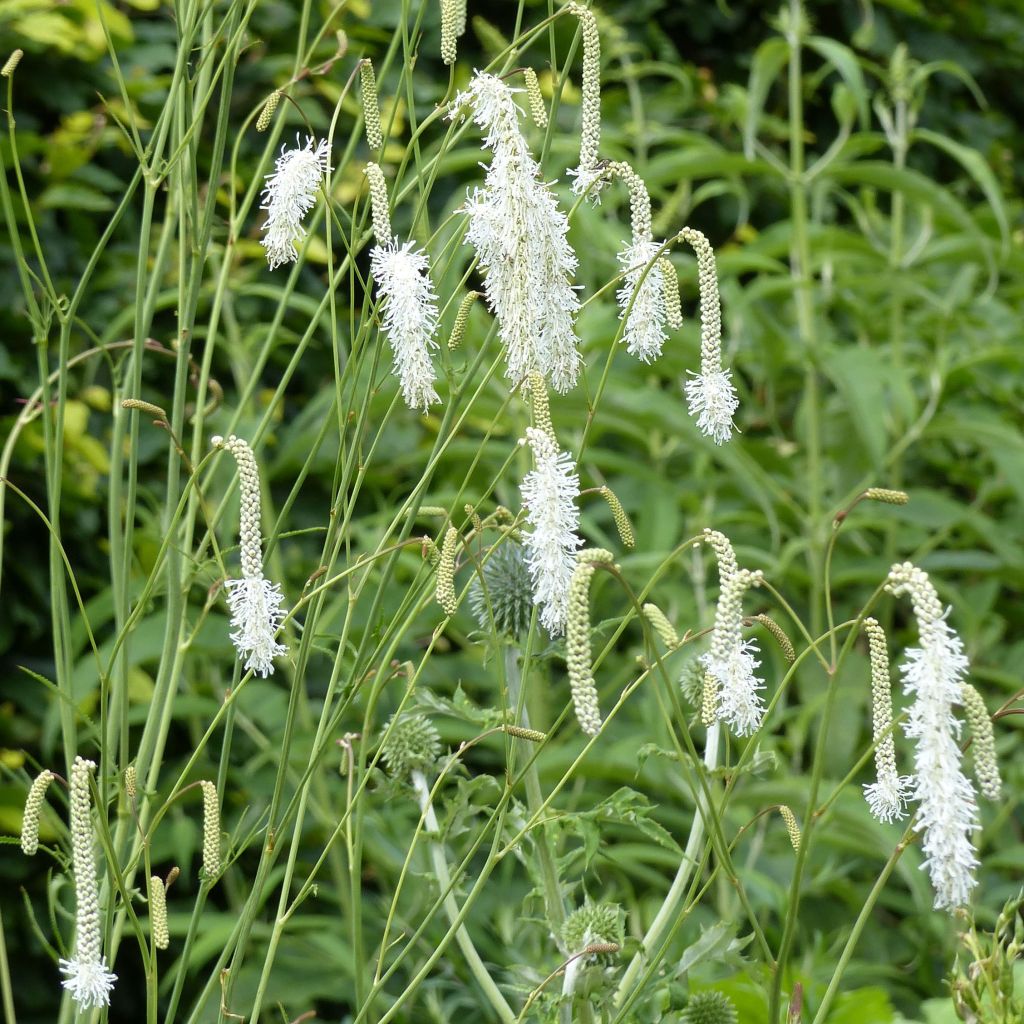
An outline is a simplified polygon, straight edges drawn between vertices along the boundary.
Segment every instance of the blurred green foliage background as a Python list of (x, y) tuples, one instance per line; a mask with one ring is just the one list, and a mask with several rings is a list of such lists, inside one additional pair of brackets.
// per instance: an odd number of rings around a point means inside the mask
[[(808, 163), (837, 147), (809, 190), (814, 345), (800, 339), (789, 263), (793, 241), (786, 161), (786, 86), (775, 81), (776, 9), (755, 0), (608, 0), (602, 6), (604, 156), (629, 159), (648, 183), (661, 236), (688, 222), (704, 231), (718, 250), (728, 351), (741, 393), (740, 437), (720, 450), (698, 438), (677, 387), (697, 357), (696, 316), (654, 368), (619, 359), (587, 444), (584, 478), (614, 487), (637, 527), (637, 548), (619, 561), (640, 585), (679, 540), (711, 524), (732, 536), (743, 563), (760, 569), (802, 609), (809, 593), (808, 544), (828, 536), (827, 515), (809, 537), (803, 512), (810, 487), (818, 487), (826, 515), (862, 486), (904, 487), (913, 499), (905, 508), (861, 506), (845, 528), (832, 573), (841, 617), (857, 610), (895, 559), (911, 558), (931, 572), (972, 657), (974, 679), (993, 710), (1019, 691), (1023, 659), (1024, 481), (1021, 217), (1024, 11), (1016, 0), (809, 2), (807, 13), (821, 51), (809, 52), (803, 83)], [(120, 124), (129, 104), (142, 128), (154, 121), (177, 53), (172, 10), (157, 0), (11, 0), (0, 6), (0, 56), (24, 48), (14, 87), (18, 147), (38, 231), (59, 293), (71, 291), (137, 166)], [(564, 869), (586, 892), (622, 902), (634, 924), (658, 907), (694, 809), (663, 755), (656, 703), (641, 694), (565, 797)], [(0, 826), (17, 834), (26, 770), (60, 757), (53, 698), (26, 671), (52, 676), (46, 532), (23, 502), (8, 499), (0, 638)], [(956, 951), (956, 923), (930, 910), (931, 896), (911, 851), (877, 907), (832, 1022), (952, 1021), (942, 981)], [(75, 367), (65, 434), (63, 528), (95, 630), (110, 628), (111, 602), (105, 550), (112, 387), (121, 366), (115, 354)], [(813, 1004), (896, 833), (872, 822), (854, 785), (836, 803), (811, 855), (795, 969)], [(342, 1018), (353, 961), (324, 890), (283, 943), (272, 992), (293, 1017), (314, 1007), (324, 1020)], [(28, 907), (45, 923), (46, 870), (7, 845), (0, 852), (4, 928), (22, 1022), (54, 1020), (56, 976)], [(801, 807), (824, 683), (810, 666), (761, 741), (765, 755), (733, 807), (735, 829), (772, 802)], [(313, 4), (333, 28), (296, 95), (318, 133), (359, 57), (382, 55), (404, 10), (398, 1)], [(231, 254), (231, 301), (213, 371), (229, 409), (248, 385), (274, 295), (257, 244), (258, 218)], [(977, 917), (984, 924), (1020, 886), (1022, 773), (1017, 718), (996, 723), (1008, 796), (986, 813)], [(262, 469), (278, 502), (288, 495), (323, 413), (334, 361), (320, 334), (289, 383)], [(258, 4), (234, 80), (231, 117), (240, 127), (290, 75), (298, 5), (274, 0)], [(287, 694), (275, 680), (252, 684), (225, 809), (228, 829), (266, 802)], [(138, 212), (127, 210), (85, 298), (72, 354), (131, 336)], [(493, 668), (466, 609), (427, 672), (432, 693), (459, 704), (438, 721), (449, 744), (473, 734), (473, 707), (495, 705)], [(368, 470), (352, 545), (367, 546), (419, 475), (437, 422), (408, 417), (391, 427)], [(540, 913), (528, 879), (503, 866), (478, 913), (489, 958), (527, 991), (547, 960), (521, 922)], [(433, 480), (430, 503), (451, 504), (465, 476), (489, 482), (526, 424), (522, 410), (494, 423), (505, 396), (492, 385)], [(176, 709), (166, 760), (180, 767), (232, 675), (222, 611), (203, 624)], [(8, 238), (0, 239), (0, 436), (6, 433), (40, 378)], [(708, 927), (714, 941), (697, 977), (732, 994), (747, 1020), (762, 1020), (759, 986), (731, 929), (714, 930), (736, 907), (720, 889), (688, 926), (681, 948)], [(612, 188), (601, 206), (578, 208), (571, 226), (587, 296), (611, 278), (625, 231), (625, 197)], [(364, 916), (385, 907), (416, 809), (382, 799), (368, 814)], [(314, 248), (239, 429), (260, 415), (323, 288), (324, 255)], [(867, 668), (862, 656), (844, 667), (827, 771), (838, 782), (865, 748), (869, 732)], [(161, 541), (158, 513), (167, 436), (142, 431), (135, 571), (143, 578)], [(780, 821), (767, 819), (753, 838), (746, 878), (758, 906), (782, 907), (793, 858)], [(516, 6), (472, 4), (455, 79), (463, 83), (514, 31)], [(208, 905), (192, 971), (217, 954), (243, 893), (250, 856), (244, 852)], [(502, 764), (481, 747), (452, 796), (450, 842), (457, 851)], [(338, 441), (322, 445), (287, 524), (295, 532), (324, 525)], [(438, 5), (427, 3), (416, 69), (418, 119), (445, 95), (449, 76), (438, 57)], [(169, 278), (159, 299), (145, 397), (157, 403), (168, 394), (177, 289)], [(161, 640), (158, 608), (139, 625), (132, 647), (133, 720), (143, 721)], [(663, 577), (654, 594), (680, 627), (707, 625), (707, 607), (685, 564)], [(439, 224), (478, 176), (474, 140), (449, 156), (428, 213)], [(473, 1005), (454, 961), (427, 982), (419, 1019), (448, 1020)], [(37, 419), (17, 437), (8, 476), (43, 506), (42, 429)], [(200, 837), (194, 818), (174, 810), (156, 858), (182, 865), (182, 889), (194, 880)], [(563, 95), (544, 171), (560, 178), (576, 158), (578, 91)], [(578, 329), (591, 366), (602, 364), (617, 323), (611, 296), (587, 306)], [(296, 534), (274, 556), (293, 593), (316, 567), (316, 540)], [(811, 480), (805, 404), (808, 370), (821, 382), (822, 463)], [(597, 680), (608, 702), (630, 677), (638, 636), (628, 634)], [(561, 662), (544, 654), (551, 691), (532, 694), (534, 720), (550, 723), (566, 700)], [(884, 131), (900, 90), (919, 130), (898, 161)], [(589, 402), (582, 389), (552, 403), (559, 430), (580, 439)], [(407, 97), (396, 98), (385, 73), (380, 96), (398, 146), (406, 143)], [(591, 542), (618, 546), (606, 507), (586, 505), (583, 530)], [(544, 779), (556, 781), (580, 748), (573, 734), (541, 759)], [(363, 189), (359, 156), (338, 175), (336, 199), (352, 203)], [(247, 125), (237, 175), (247, 184), (264, 143)], [(692, 259), (678, 252), (685, 311), (697, 307)], [(550, 89), (546, 36), (523, 55)], [(75, 675), (88, 711), (90, 672), (83, 633)], [(907, 641), (906, 611), (884, 611), (894, 641)], [(465, 347), (482, 342), (490, 317), (477, 308)], [(516, 508), (515, 478), (501, 480), (493, 498)], [(113, 76), (104, 33), (112, 37), (127, 90)], [(325, 659), (307, 682), (314, 699), (330, 663)], [(673, 980), (660, 996), (666, 1015), (678, 1007)], [(314, 858), (325, 835), (311, 825), (308, 854)], [(530, 2), (526, 23), (546, 16), (547, 3)], [(559, 25), (560, 53), (566, 53), (573, 26)], [(347, 97), (343, 116), (358, 116), (357, 99)], [(912, 84), (892, 70), (905, 58)], [(425, 615), (420, 642), (437, 621)]]

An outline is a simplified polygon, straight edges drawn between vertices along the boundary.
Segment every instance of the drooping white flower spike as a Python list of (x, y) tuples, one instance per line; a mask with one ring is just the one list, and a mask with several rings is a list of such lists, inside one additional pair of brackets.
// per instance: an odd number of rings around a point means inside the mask
[(542, 428), (527, 428), (525, 441), (531, 446), (536, 466), (523, 480), (521, 491), (530, 529), (523, 534), (527, 552), (527, 563), (534, 589), (534, 603), (540, 607), (540, 620), (553, 638), (564, 632), (568, 610), (570, 586), (576, 565), (576, 555), (583, 542), (577, 533), (579, 525), (579, 479), (574, 461), (568, 452), (560, 451), (552, 435)]
[(59, 960), (60, 971), (67, 976), (62, 983), (81, 1010), (107, 1006), (117, 976), (109, 971), (103, 954), (96, 869), (93, 850), (94, 836), (91, 818), (90, 775), (96, 763), (78, 756), (73, 763), (70, 780), (70, 829), (72, 848), (72, 864), (76, 902), (74, 957)]
[(625, 319), (623, 338), (628, 352), (648, 364), (659, 356), (668, 334), (669, 316), (666, 301), (667, 291), (664, 266), (658, 264), (661, 246), (653, 240), (650, 198), (645, 183), (628, 163), (616, 161), (607, 164), (606, 173), (611, 177), (622, 179), (629, 191), (631, 211), (631, 241), (618, 256), (623, 275), (623, 283), (617, 293), (621, 319)]
[(571, 2), (566, 5), (565, 11), (579, 18), (583, 47), (581, 94), (581, 133), (579, 166), (568, 173), (574, 178), (572, 191), (579, 196), (586, 195), (594, 203), (600, 203), (600, 192), (607, 180), (598, 159), (601, 128), (600, 89), (600, 70), (601, 52), (600, 37), (596, 19), (592, 10), (579, 3)]
[(230, 637), (244, 663), (244, 668), (265, 678), (274, 672), (273, 659), (287, 653), (288, 647), (275, 639), (284, 619), (283, 598), (280, 586), (264, 578), (261, 533), (261, 497), (258, 466), (251, 448), (246, 441), (232, 435), (226, 438), (214, 436), (211, 443), (230, 452), (238, 464), (240, 487), (240, 551), (242, 578), (226, 580), (227, 596), (233, 630)]
[(874, 817), (885, 824), (904, 819), (907, 799), (913, 780), (911, 776), (899, 776), (896, 764), (894, 739), (892, 733), (892, 710), (890, 668), (886, 637), (881, 625), (874, 618), (866, 618), (862, 624), (868, 637), (871, 668), (873, 723), (873, 737), (875, 744), (876, 783), (864, 786), (865, 798)]
[(693, 246), (697, 259), (701, 317), (701, 371), (685, 383), (684, 388), (691, 415), (697, 417), (699, 429), (719, 445), (730, 439), (734, 427), (733, 416), (740, 404), (731, 380), (731, 371), (722, 369), (721, 337), (722, 331), (721, 309), (714, 253), (706, 237), (700, 231), (688, 227), (680, 230), (679, 237)]
[(483, 146), (493, 152), (483, 188), (474, 190), (464, 205), (469, 219), (467, 240), (476, 248), (485, 279), (485, 295), (498, 323), (500, 337), (507, 350), (506, 377), (518, 386), (532, 369), (541, 372), (557, 392), (564, 393), (577, 383), (581, 362), (572, 323), (580, 304), (571, 280), (579, 263), (567, 240), (568, 221), (550, 188), (540, 178), (540, 168), (531, 156), (519, 124), (521, 114), (510, 87), (494, 75), (477, 72), (466, 91), (455, 97), (449, 117), (453, 118), (470, 108), (473, 120), (485, 133)]
[(708, 727), (718, 720), (726, 722), (737, 736), (751, 735), (760, 725), (766, 708), (759, 692), (764, 689), (764, 680), (754, 674), (761, 662), (754, 658), (760, 652), (756, 639), (744, 640), (742, 634), (742, 600), (746, 590), (762, 583), (761, 571), (739, 570), (731, 543), (724, 535), (717, 531), (706, 529), (703, 537), (716, 553), (719, 568), (720, 588), (710, 649), (698, 659), (705, 669), (703, 699), (701, 713), (703, 723)]
[(927, 573), (908, 562), (892, 566), (885, 588), (896, 596), (907, 594), (911, 599), (919, 631), (920, 647), (907, 649), (900, 667), (906, 694), (915, 698), (908, 711), (905, 734), (916, 741), (913, 797), (920, 805), (914, 829), (923, 833), (924, 868), (928, 869), (934, 892), (934, 908), (952, 910), (967, 903), (976, 884), (974, 870), (978, 863), (971, 837), (979, 822), (974, 786), (962, 770), (959, 738), (962, 724), (954, 717), (953, 708), (963, 702), (963, 689), (969, 664), (959, 637), (946, 621), (946, 615)]
[(273, 270), (283, 264), (296, 261), (298, 257), (296, 245), (307, 233), (302, 223), (305, 216), (315, 205), (318, 190), (325, 175), (330, 172), (330, 146), (324, 139), (319, 142), (308, 137), (305, 146), (300, 148), (297, 137), (295, 149), (282, 148), (282, 154), (277, 158), (274, 172), (266, 176), (266, 184), (262, 192), (261, 210), (267, 210), (267, 219), (263, 227), (264, 237), (261, 243), (266, 251), (269, 268)]
[(370, 252), (372, 274), (383, 300), (383, 329), (393, 352), (393, 370), (399, 380), (403, 398), (408, 406), (426, 413), (430, 405), (441, 401), (434, 387), (435, 376), (429, 349), (438, 347), (434, 337), (439, 322), (435, 290), (429, 276), (429, 256), (410, 242), (401, 245), (391, 233), (386, 187), (381, 169), (376, 163), (369, 163), (365, 169), (369, 183), (374, 229), (378, 244)]

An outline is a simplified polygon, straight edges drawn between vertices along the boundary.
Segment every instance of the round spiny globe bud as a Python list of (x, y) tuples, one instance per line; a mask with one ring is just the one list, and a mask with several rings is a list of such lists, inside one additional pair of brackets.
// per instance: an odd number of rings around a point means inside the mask
[(533, 607), (533, 588), (525, 553), (521, 544), (509, 539), (492, 549), (482, 566), (483, 584), (478, 577), (473, 581), (469, 593), (469, 603), (481, 629), (489, 630), (492, 623), (498, 633), (513, 637), (526, 632), (530, 624)]
[(690, 999), (680, 1018), (680, 1024), (737, 1024), (738, 1018), (737, 1012), (731, 1000), (721, 992), (709, 990), (694, 994)]
[(392, 718), (385, 728), (385, 736), (382, 757), (387, 770), (394, 778), (403, 779), (415, 771), (422, 772), (431, 767), (441, 755), (440, 739), (436, 729), (426, 717), (420, 714), (407, 714), (398, 719)]
[(593, 903), (588, 900), (566, 918), (562, 928), (562, 938), (565, 948), (571, 953), (579, 953), (591, 946), (602, 944), (612, 944), (621, 947), (624, 937), (623, 911), (617, 904)]

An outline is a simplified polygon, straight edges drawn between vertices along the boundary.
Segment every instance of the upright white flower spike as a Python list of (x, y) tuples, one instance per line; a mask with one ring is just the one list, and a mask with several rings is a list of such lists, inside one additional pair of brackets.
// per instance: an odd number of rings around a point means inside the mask
[(227, 596), (233, 630), (230, 637), (244, 663), (244, 668), (265, 678), (274, 672), (273, 659), (287, 653), (287, 646), (277, 642), (276, 637), (284, 619), (283, 598), (280, 586), (264, 578), (261, 535), (261, 499), (258, 467), (252, 450), (246, 441), (232, 435), (227, 438), (214, 436), (211, 443), (230, 452), (238, 465), (240, 485), (240, 550), (242, 578), (226, 580)]
[(678, 235), (692, 246), (697, 257), (701, 318), (701, 371), (683, 384), (691, 415), (697, 417), (699, 429), (718, 444), (722, 444), (730, 439), (734, 428), (733, 417), (740, 403), (731, 380), (731, 371), (722, 369), (721, 335), (722, 327), (720, 299), (714, 253), (706, 237), (700, 231), (686, 227)]
[(756, 640), (742, 640), (742, 598), (748, 588), (761, 584), (763, 574), (738, 568), (732, 545), (726, 537), (717, 531), (706, 529), (703, 537), (715, 551), (719, 564), (720, 590), (710, 648), (699, 660), (705, 669), (704, 694), (702, 708), (702, 720), (708, 727), (718, 720), (726, 722), (737, 736), (751, 735), (760, 725), (766, 708), (759, 692), (764, 689), (764, 680), (754, 674), (760, 663), (754, 656), (760, 652)]
[(399, 380), (403, 398), (408, 406), (426, 413), (430, 405), (441, 401), (434, 387), (435, 376), (429, 349), (438, 347), (434, 337), (437, 329), (438, 315), (435, 290), (429, 276), (429, 256), (410, 242), (400, 245), (396, 237), (392, 239), (385, 182), (380, 167), (372, 162), (364, 169), (369, 181), (374, 228), (378, 243), (371, 251), (371, 272), (383, 299), (383, 329), (393, 352), (393, 369)]
[(579, 481), (574, 461), (568, 452), (560, 452), (554, 438), (542, 429), (528, 427), (525, 437), (533, 452), (536, 467), (524, 478), (521, 489), (530, 529), (524, 532), (528, 566), (534, 590), (534, 603), (540, 607), (540, 620), (553, 638), (564, 632), (568, 611), (570, 586), (576, 565), (576, 555), (583, 542), (578, 535), (579, 511), (576, 503), (579, 496)]
[(894, 739), (891, 731), (892, 715), (890, 669), (885, 632), (874, 618), (867, 618), (862, 622), (869, 641), (871, 670), (873, 721), (873, 736), (875, 743), (876, 782), (864, 786), (865, 798), (874, 817), (885, 824), (902, 819), (906, 816), (905, 807), (913, 779), (909, 776), (899, 776), (896, 765)]
[(578, 167), (568, 173), (574, 178), (572, 191), (579, 196), (585, 195), (594, 203), (600, 203), (600, 192), (606, 180), (598, 158), (601, 128), (600, 91), (600, 68), (601, 54), (600, 37), (595, 15), (591, 9), (578, 2), (571, 2), (565, 6), (565, 11), (579, 18), (583, 52), (581, 94), (581, 127), (580, 154)]
[(267, 211), (267, 219), (263, 227), (264, 237), (261, 243), (266, 251), (269, 268), (273, 270), (283, 264), (296, 261), (298, 257), (296, 245), (307, 233), (302, 223), (305, 216), (315, 205), (318, 190), (325, 176), (330, 170), (330, 146), (324, 139), (319, 142), (308, 137), (305, 146), (300, 148), (297, 137), (295, 149), (283, 147), (281, 155), (277, 158), (274, 172), (267, 175), (260, 208)]
[(658, 264), (661, 246), (653, 240), (650, 198), (645, 183), (629, 164), (617, 161), (608, 164), (606, 171), (610, 176), (621, 179), (629, 188), (631, 211), (631, 241), (619, 255), (620, 266), (623, 272), (623, 283), (617, 293), (621, 319), (626, 320), (622, 339), (630, 354), (649, 364), (661, 354), (663, 345), (668, 336), (669, 316), (666, 300), (665, 270)]
[(72, 766), (70, 782), (70, 830), (72, 846), (72, 865), (76, 899), (75, 944), (74, 957), (59, 960), (60, 970), (66, 977), (62, 984), (69, 991), (81, 1011), (109, 1005), (111, 992), (117, 976), (108, 970), (102, 948), (96, 867), (93, 853), (94, 835), (91, 819), (90, 774), (95, 768), (95, 763), (77, 756)]
[(450, 118), (469, 108), (475, 123), (485, 131), (484, 146), (493, 153), (483, 188), (474, 190), (464, 206), (470, 220), (466, 239), (476, 248), (485, 279), (485, 295), (498, 323), (500, 337), (507, 350), (506, 378), (518, 386), (531, 370), (539, 370), (557, 391), (564, 393), (575, 385), (582, 365), (572, 324), (580, 303), (571, 281), (579, 262), (567, 240), (568, 221), (550, 188), (540, 178), (540, 168), (531, 156), (519, 124), (521, 114), (510, 87), (494, 75), (477, 72), (468, 89), (454, 99)]
[(963, 701), (963, 688), (969, 664), (959, 637), (946, 621), (946, 614), (927, 574), (909, 562), (892, 566), (885, 588), (897, 596), (907, 594), (911, 599), (919, 631), (920, 647), (907, 649), (900, 667), (906, 695), (914, 697), (904, 732), (916, 741), (913, 799), (920, 804), (914, 829), (923, 833), (924, 868), (928, 869), (934, 892), (934, 908), (952, 910), (967, 903), (976, 884), (974, 870), (978, 863), (970, 834), (980, 825), (974, 787), (962, 770), (959, 740), (961, 724), (954, 716), (952, 709)]

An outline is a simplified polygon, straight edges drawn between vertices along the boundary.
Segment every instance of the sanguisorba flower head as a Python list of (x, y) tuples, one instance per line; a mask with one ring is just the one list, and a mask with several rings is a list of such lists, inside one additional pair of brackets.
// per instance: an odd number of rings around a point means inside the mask
[(754, 656), (760, 652), (756, 640), (744, 640), (742, 636), (742, 599), (747, 589), (761, 583), (761, 573), (738, 569), (732, 545), (723, 534), (712, 530), (704, 530), (705, 539), (716, 552), (719, 566), (720, 590), (709, 651), (699, 659), (705, 670), (702, 716), (705, 726), (718, 719), (725, 721), (737, 735), (743, 736), (754, 732), (760, 725), (765, 709), (760, 693), (764, 688), (764, 680), (754, 674), (760, 663)]
[(660, 255), (661, 246), (653, 240), (650, 197), (643, 181), (628, 163), (616, 161), (608, 165), (607, 174), (622, 180), (629, 188), (631, 211), (631, 242), (618, 254), (624, 282), (617, 293), (620, 319), (626, 320), (622, 339), (629, 353), (648, 363), (659, 357), (668, 334), (668, 312), (663, 268), (656, 265)]
[(484, 147), (493, 151), (483, 188), (474, 190), (464, 206), (470, 220), (466, 239), (476, 248), (485, 279), (485, 295), (498, 323), (500, 336), (507, 350), (506, 378), (519, 385), (533, 369), (541, 372), (557, 391), (564, 393), (577, 383), (581, 362), (572, 323), (580, 304), (571, 280), (579, 263), (567, 240), (568, 221), (550, 188), (540, 178), (540, 168), (531, 156), (519, 125), (521, 114), (510, 87), (494, 75), (477, 72), (468, 89), (454, 99), (451, 118), (469, 108), (475, 123), (485, 131)]
[(441, 401), (434, 387), (435, 376), (429, 349), (438, 347), (434, 338), (438, 323), (438, 312), (434, 287), (429, 276), (429, 256), (410, 242), (402, 244), (391, 233), (386, 187), (379, 165), (371, 163), (364, 169), (369, 181), (374, 229), (378, 243), (371, 251), (371, 271), (383, 301), (383, 329), (393, 352), (393, 369), (399, 380), (404, 401), (411, 408), (427, 411), (430, 405)]
[(279, 585), (267, 580), (263, 573), (261, 530), (261, 498), (258, 467), (252, 450), (246, 441), (233, 435), (226, 438), (216, 436), (211, 439), (214, 446), (228, 450), (234, 457), (239, 469), (240, 491), (240, 549), (242, 578), (227, 580), (228, 602), (233, 630), (230, 636), (240, 656), (245, 658), (244, 668), (265, 678), (274, 672), (273, 658), (287, 654), (287, 647), (277, 641), (276, 637), (284, 619), (283, 596)]
[(979, 822), (974, 786), (962, 770), (959, 740), (961, 725), (952, 712), (963, 700), (963, 689), (969, 664), (958, 634), (947, 624), (945, 612), (927, 573), (910, 563), (894, 564), (887, 579), (887, 589), (896, 596), (907, 594), (911, 598), (920, 636), (920, 647), (907, 649), (900, 667), (905, 693), (913, 698), (904, 732), (916, 741), (913, 797), (920, 805), (914, 828), (923, 834), (924, 865), (933, 883), (935, 909), (954, 909), (967, 903), (976, 882), (974, 870), (978, 863), (971, 837)]
[(721, 345), (722, 325), (720, 299), (714, 253), (706, 237), (696, 229), (684, 228), (678, 236), (693, 246), (697, 259), (701, 322), (701, 371), (683, 384), (691, 415), (695, 416), (700, 430), (720, 445), (730, 439), (734, 427), (733, 418), (739, 403), (729, 370), (723, 370)]
[(59, 961), (60, 970), (66, 976), (63, 984), (81, 1010), (109, 1005), (111, 992), (118, 977), (109, 971), (103, 954), (96, 868), (93, 849), (94, 836), (91, 818), (90, 779), (95, 763), (78, 756), (73, 763), (70, 782), (70, 826), (76, 906), (74, 956)]
[(294, 262), (299, 257), (296, 245), (306, 234), (302, 221), (315, 204), (318, 190), (325, 176), (330, 170), (330, 147), (326, 141), (307, 138), (305, 146), (300, 146), (297, 137), (295, 149), (282, 148), (281, 155), (277, 158), (274, 171), (266, 177), (266, 184), (263, 190), (261, 208), (267, 211), (262, 242), (271, 271), (286, 263)]
[(579, 479), (573, 459), (568, 452), (560, 451), (554, 439), (542, 429), (528, 427), (525, 437), (534, 454), (535, 467), (524, 479), (521, 490), (529, 527), (523, 534), (527, 552), (527, 562), (534, 590), (534, 601), (540, 608), (540, 620), (553, 638), (565, 630), (570, 587), (576, 564), (576, 554), (583, 542), (577, 533), (579, 525)]

